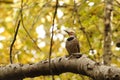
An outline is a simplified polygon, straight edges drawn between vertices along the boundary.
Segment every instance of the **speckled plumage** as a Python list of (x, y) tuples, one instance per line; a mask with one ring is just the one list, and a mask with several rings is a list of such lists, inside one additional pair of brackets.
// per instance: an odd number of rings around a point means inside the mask
[(69, 54), (70, 55), (76, 53), (80, 53), (80, 47), (79, 42), (75, 36), (70, 36), (66, 41), (66, 46), (65, 46)]

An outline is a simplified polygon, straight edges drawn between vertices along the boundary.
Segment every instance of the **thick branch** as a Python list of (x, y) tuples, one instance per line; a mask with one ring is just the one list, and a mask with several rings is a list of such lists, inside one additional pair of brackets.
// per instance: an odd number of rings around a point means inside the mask
[[(120, 80), (120, 70), (119, 68), (106, 66), (99, 64), (93, 61), (86, 56), (84, 55), (80, 56), (74, 57), (76, 56), (68, 57), (63, 57), (55, 58), (51, 60), (51, 68), (53, 72), (54, 75), (58, 75), (62, 73), (68, 72), (72, 72), (73, 73), (86, 75), (90, 77), (91, 77), (96, 80)], [(42, 61), (38, 63), (32, 64), (23, 64), (25, 65), (17, 64), (12, 64), (2, 67), (0, 67), (0, 80), (17, 80), (21, 78), (22, 79), (28, 77), (34, 77), (42, 75), (50, 75), (49, 66), (49, 61), (47, 60), (43, 61)]]

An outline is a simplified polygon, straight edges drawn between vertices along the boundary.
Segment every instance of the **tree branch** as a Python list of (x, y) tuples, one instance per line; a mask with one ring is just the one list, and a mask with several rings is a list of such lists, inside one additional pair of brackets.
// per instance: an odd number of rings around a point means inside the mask
[(19, 19), (18, 23), (14, 36), (14, 38), (10, 46), (10, 63), (12, 64), (13, 63), (12, 56), (12, 49), (16, 40), (16, 39), (20, 25), (20, 21)]
[(51, 67), (51, 61), (52, 49), (53, 43), (54, 31), (55, 19), (57, 13), (58, 5), (58, 0), (56, 0), (56, 5), (54, 15), (53, 14), (52, 27), (51, 38), (50, 43), (49, 56), (49, 69), (52, 76), (52, 80), (54, 80), (53, 73)]
[[(61, 57), (55, 58), (51, 60), (51, 68), (53, 72), (54, 75), (58, 75), (62, 73), (68, 72), (72, 72), (73, 73), (85, 75), (90, 77), (96, 80), (120, 80), (120, 68), (119, 68), (108, 66), (103, 65), (95, 62), (90, 59), (85, 55), (81, 55), (83, 56), (79, 56), (75, 57), (76, 56), (68, 57)], [(49, 75), (51, 74), (49, 70), (49, 61), (47, 60), (45, 60), (38, 63), (32, 64), (23, 64), (25, 65), (19, 64), (12, 64), (2, 67), (0, 67), (0, 80), (17, 80), (21, 78), (32, 77), (30, 78), (43, 75), (44, 76)]]
[[(76, 17), (77, 15), (78, 22), (80, 26), (80, 29), (84, 34), (87, 40), (88, 44), (90, 48), (89, 50), (91, 50), (94, 55), (94, 51), (92, 50), (94, 50), (92, 46), (88, 35), (86, 31), (84, 25), (83, 27), (82, 23), (80, 19), (80, 15), (77, 13), (79, 12), (78, 7), (76, 1), (77, 0), (74, 0), (74, 10), (76, 13)], [(86, 1), (83, 1), (84, 4)]]
[(111, 47), (111, 37), (112, 39), (111, 34), (111, 18), (112, 8), (112, 4), (113, 0), (105, 0), (105, 17), (104, 21), (105, 19), (104, 23), (105, 21), (104, 25), (105, 23), (104, 34), (104, 52), (103, 56), (104, 64), (109, 65), (110, 65), (111, 61), (112, 54)]

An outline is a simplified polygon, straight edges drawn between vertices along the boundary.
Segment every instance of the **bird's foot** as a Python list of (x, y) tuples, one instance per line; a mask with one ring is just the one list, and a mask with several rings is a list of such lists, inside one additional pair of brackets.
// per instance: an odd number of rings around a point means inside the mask
[(68, 56), (70, 57), (67, 59), (70, 59), (79, 58), (83, 55), (79, 53), (75, 53)]
[(75, 57), (78, 58), (79, 58), (83, 55), (79, 53), (75, 53), (71, 55)]

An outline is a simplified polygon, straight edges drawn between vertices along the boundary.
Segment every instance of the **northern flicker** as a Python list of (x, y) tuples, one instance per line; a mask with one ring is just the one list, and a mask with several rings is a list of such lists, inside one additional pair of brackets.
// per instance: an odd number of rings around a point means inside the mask
[(67, 32), (69, 36), (66, 41), (66, 46), (65, 44), (66, 49), (70, 56), (71, 55), (72, 55), (76, 53), (80, 53), (80, 47), (79, 42), (76, 37), (75, 33), (73, 31), (69, 31), (65, 30), (65, 32)]

